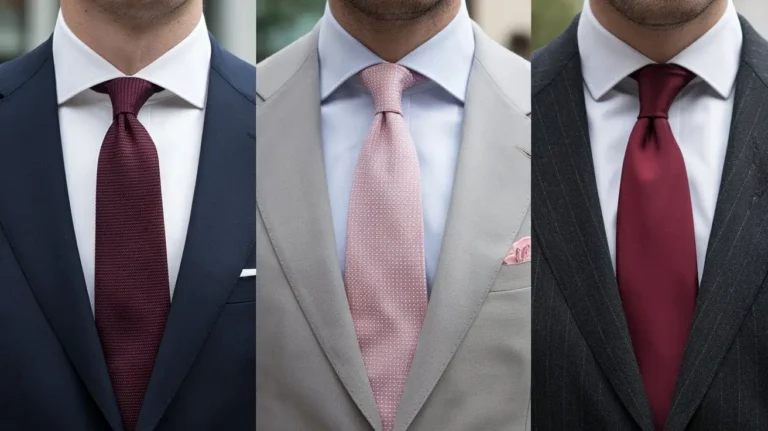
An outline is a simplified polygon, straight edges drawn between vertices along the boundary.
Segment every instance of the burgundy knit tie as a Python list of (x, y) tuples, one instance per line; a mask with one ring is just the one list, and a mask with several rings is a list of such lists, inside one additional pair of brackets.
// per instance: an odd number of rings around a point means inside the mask
[(113, 120), (101, 147), (98, 165), (96, 199), (95, 282), (95, 319), (113, 386), (126, 430), (134, 430), (163, 332), (170, 305), (170, 298), (159, 164), (156, 148), (147, 131), (137, 119), (137, 113), (150, 96), (161, 89), (146, 81), (135, 78), (119, 78), (97, 86), (93, 90), (109, 94), (113, 108)]
[(666, 420), (695, 309), (698, 281), (693, 217), (688, 180), (683, 156), (668, 122), (668, 111), (675, 97), (695, 76), (690, 72), (675, 65), (651, 65), (643, 68), (633, 74), (639, 85), (640, 113), (627, 147), (622, 171), (617, 221), (616, 258), (618, 284), (636, 357), (657, 429), (662, 429)]

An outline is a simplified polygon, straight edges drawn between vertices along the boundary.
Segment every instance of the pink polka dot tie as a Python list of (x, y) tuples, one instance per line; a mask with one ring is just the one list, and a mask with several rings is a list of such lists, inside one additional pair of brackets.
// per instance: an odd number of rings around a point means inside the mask
[(348, 300), (364, 362), (382, 421), (384, 431), (392, 431), (398, 407), (417, 344), (427, 306), (422, 209), (418, 157), (401, 111), (401, 92), (425, 79), (400, 65), (384, 63), (364, 69), (359, 75), (373, 97), (376, 113), (356, 166), (348, 216), (345, 278)]

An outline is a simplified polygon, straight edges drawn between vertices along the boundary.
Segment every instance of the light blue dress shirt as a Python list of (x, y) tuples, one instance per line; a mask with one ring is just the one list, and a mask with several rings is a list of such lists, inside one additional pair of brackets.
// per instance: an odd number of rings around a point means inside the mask
[[(463, 1), (460, 11), (447, 27), (401, 60), (400, 64), (427, 77), (428, 81), (404, 91), (402, 102), (403, 114), (416, 148), (420, 165), (427, 283), (430, 289), (435, 276), (450, 203), (461, 139), (465, 97), (475, 49), (473, 26)], [(373, 99), (357, 75), (363, 68), (385, 62), (345, 31), (327, 8), (320, 24), (319, 43), (321, 106), (321, 132), (324, 158), (337, 251), (342, 272), (344, 272), (348, 211), (356, 163), (374, 116)]]

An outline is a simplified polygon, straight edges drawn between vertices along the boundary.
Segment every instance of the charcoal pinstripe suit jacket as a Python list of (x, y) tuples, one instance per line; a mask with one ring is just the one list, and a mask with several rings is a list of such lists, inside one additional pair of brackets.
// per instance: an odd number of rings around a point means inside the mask
[[(532, 63), (532, 208), (533, 232), (532, 409), (534, 428), (542, 431), (569, 430), (653, 430), (651, 411), (641, 381), (609, 255), (593, 169), (577, 40), (577, 20), (556, 40), (535, 54)], [(665, 430), (768, 430), (768, 203), (768, 45), (742, 17), (744, 41), (741, 63), (736, 84), (735, 106), (724, 169), (694, 320)]]

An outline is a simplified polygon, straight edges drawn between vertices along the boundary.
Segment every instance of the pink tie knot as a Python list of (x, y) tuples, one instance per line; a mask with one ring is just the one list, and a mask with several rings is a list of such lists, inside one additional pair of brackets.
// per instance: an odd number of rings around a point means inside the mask
[(136, 116), (141, 108), (152, 95), (162, 90), (162, 88), (145, 80), (138, 78), (127, 77), (125, 78), (119, 78), (107, 81), (92, 88), (96, 91), (108, 94), (111, 100), (113, 108), (113, 115), (116, 116), (123, 113), (129, 113)]
[(376, 65), (369, 67), (360, 72), (361, 79), (372, 95), (374, 102), (376, 113), (391, 112), (402, 114), (401, 105), (401, 99), (403, 91), (411, 87), (424, 80), (424, 77), (400, 65), (392, 63), (381, 63)]

